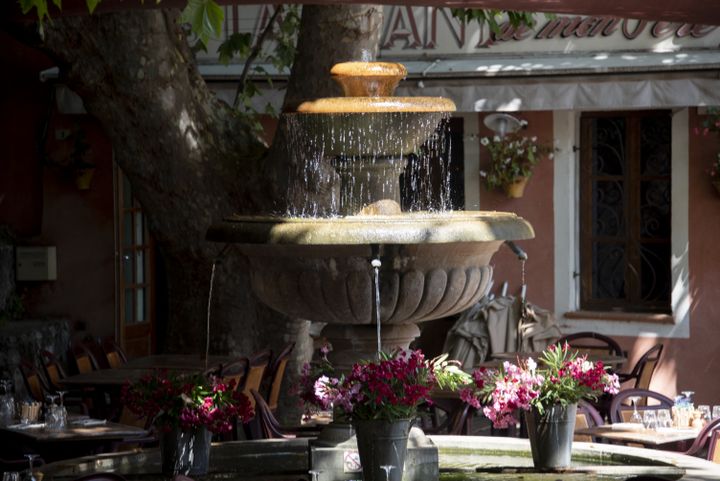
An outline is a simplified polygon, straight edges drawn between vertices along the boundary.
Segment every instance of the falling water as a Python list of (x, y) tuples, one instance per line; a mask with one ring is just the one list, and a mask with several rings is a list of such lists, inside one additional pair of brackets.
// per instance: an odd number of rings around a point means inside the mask
[(207, 373), (208, 368), (208, 364), (210, 347), (210, 323), (211, 309), (212, 297), (215, 273), (218, 260), (217, 258), (212, 265), (207, 305), (206, 314), (207, 312), (206, 321), (206, 343), (204, 356), (204, 360), (205, 364), (204, 369)]
[(377, 354), (379, 360), (382, 352), (381, 331), (380, 302), (380, 268), (382, 264), (379, 255), (379, 246), (373, 244), (373, 259), (371, 260), (372, 276), (373, 298), (373, 313), (377, 328)]
[(359, 212), (364, 206), (381, 199), (399, 199), (402, 191), (402, 211), (446, 211), (452, 209), (449, 172), (447, 166), (450, 143), (448, 114), (415, 112), (296, 114), (286, 115), (283, 127), (286, 132), (288, 157), (290, 161), (288, 196), (289, 202), (283, 215), (302, 217), (333, 216)]

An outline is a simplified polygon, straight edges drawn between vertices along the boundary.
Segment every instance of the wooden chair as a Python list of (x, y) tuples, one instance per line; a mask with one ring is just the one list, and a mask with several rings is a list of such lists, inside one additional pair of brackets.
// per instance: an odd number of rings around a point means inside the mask
[(241, 391), (247, 396), (254, 408), (254, 399), (251, 394), (251, 390), (260, 391), (262, 382), (271, 357), (271, 352), (268, 348), (268, 350), (259, 351), (251, 356), (248, 361), (248, 367), (244, 382), (242, 383)]
[(59, 360), (52, 352), (45, 350), (41, 350), (40, 355), (45, 376), (49, 386), (49, 388), (55, 391), (61, 390), (61, 380), (68, 376)]
[(74, 359), (77, 372), (81, 374), (90, 372), (94, 370), (99, 370), (100, 367), (92, 352), (87, 347), (84, 343), (78, 342), (72, 346), (71, 350), (72, 358)]
[(267, 401), (271, 411), (275, 413), (277, 409), (284, 373), (291, 353), (295, 346), (295, 341), (285, 346), (280, 352), (272, 361), (267, 371), (265, 376), (268, 381), (268, 386), (266, 391)]
[(97, 338), (88, 335), (80, 342), (92, 356), (95, 367), (96, 370), (103, 369), (108, 369), (111, 367), (105, 355), (105, 353), (101, 344)]
[(710, 440), (706, 459), (712, 462), (720, 464), (720, 430), (715, 429), (713, 432)]
[(717, 444), (718, 429), (720, 428), (720, 418), (716, 418), (708, 423), (699, 433), (688, 450), (683, 453), (684, 454), (694, 456), (701, 456), (713, 462), (720, 463), (720, 446), (713, 445), (713, 439), (715, 439), (715, 444)]
[(610, 406), (610, 418), (612, 423), (624, 422), (628, 422), (633, 412), (633, 406), (628, 403), (632, 397), (636, 397), (641, 398), (637, 405), (637, 411), (667, 409), (671, 409), (674, 404), (673, 400), (663, 394), (645, 389), (628, 389), (619, 392), (613, 399)]
[(122, 349), (115, 341), (113, 337), (107, 337), (103, 339), (102, 348), (104, 355), (111, 369), (112, 368), (117, 368), (128, 362), (127, 357)]
[(602, 354), (607, 354), (619, 356), (624, 356), (625, 354), (618, 343), (610, 337), (595, 332), (585, 331), (566, 335), (558, 339), (558, 343), (562, 344), (566, 343), (573, 348), (584, 352)]
[(255, 416), (248, 422), (246, 431), (248, 439), (254, 440), (261, 439), (290, 439), (298, 437), (313, 437), (319, 435), (319, 430), (314, 427), (303, 427), (301, 426), (289, 428), (281, 426), (271, 411), (268, 404), (259, 392), (255, 389), (250, 389), (250, 394), (255, 406)]
[(618, 374), (620, 382), (623, 383), (633, 380), (635, 381), (632, 387), (636, 389), (649, 389), (653, 374), (659, 362), (663, 349), (663, 344), (657, 344), (644, 353), (637, 362), (630, 373), (625, 374), (621, 373)]
[(24, 359), (22, 359), (19, 366), (25, 387), (29, 396), (30, 396), (36, 401), (44, 404), (46, 395), (49, 393), (49, 387), (46, 380), (36, 368), (34, 364)]
[(249, 369), (249, 359), (246, 357), (242, 357), (228, 364), (210, 371), (214, 374), (212, 374), (222, 379), (223, 383), (227, 384), (233, 381), (236, 389), (243, 385)]
[[(575, 430), (588, 428), (603, 425), (604, 423), (599, 411), (590, 403), (584, 400), (579, 400), (576, 416)], [(575, 434), (573, 440), (581, 442), (597, 442), (592, 436), (583, 434)]]

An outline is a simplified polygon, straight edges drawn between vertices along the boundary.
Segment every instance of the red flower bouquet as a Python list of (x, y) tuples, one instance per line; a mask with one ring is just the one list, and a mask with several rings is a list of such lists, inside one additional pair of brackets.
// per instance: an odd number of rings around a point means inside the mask
[(203, 425), (213, 432), (229, 432), (232, 428), (232, 424), (236, 418), (244, 422), (252, 418), (254, 414), (250, 402), (244, 394), (235, 390), (235, 383), (224, 384), (216, 378), (208, 379), (203, 376), (185, 377), (163, 371), (156, 375), (148, 375), (133, 384), (127, 383), (122, 388), (122, 402), (136, 415), (152, 419), (153, 423), (161, 429), (167, 431), (176, 426), (185, 431)]

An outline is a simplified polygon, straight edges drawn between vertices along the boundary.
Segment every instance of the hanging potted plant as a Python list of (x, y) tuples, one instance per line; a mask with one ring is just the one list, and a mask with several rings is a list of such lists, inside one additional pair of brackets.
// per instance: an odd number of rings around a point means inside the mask
[(484, 178), (486, 184), (489, 189), (503, 189), (509, 198), (519, 198), (523, 196), (525, 186), (532, 174), (533, 169), (542, 156), (546, 155), (552, 160), (554, 150), (552, 146), (540, 144), (536, 136), (530, 137), (524, 136), (517, 133), (511, 133), (504, 136), (482, 137), (481, 143), (488, 151), (490, 155), (490, 163), (488, 169), (480, 171), (480, 176)]

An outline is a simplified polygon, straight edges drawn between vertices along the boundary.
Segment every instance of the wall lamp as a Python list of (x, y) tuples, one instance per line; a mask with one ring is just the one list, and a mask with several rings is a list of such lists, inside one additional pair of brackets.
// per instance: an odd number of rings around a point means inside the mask
[(504, 113), (493, 113), (486, 116), (484, 120), (484, 125), (497, 134), (502, 137), (509, 133), (513, 133), (527, 125), (527, 121), (522, 121), (510, 114)]

